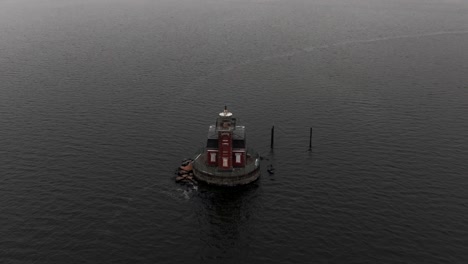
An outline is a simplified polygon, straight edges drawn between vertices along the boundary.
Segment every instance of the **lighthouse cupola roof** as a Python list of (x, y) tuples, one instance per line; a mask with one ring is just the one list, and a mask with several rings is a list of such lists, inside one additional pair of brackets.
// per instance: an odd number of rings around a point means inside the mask
[(228, 111), (227, 106), (225, 106), (224, 111), (219, 114), (219, 117), (218, 117), (216, 126), (218, 131), (231, 131), (235, 129), (236, 127), (236, 118), (234, 118), (232, 113)]
[(219, 114), (219, 116), (224, 117), (228, 117), (232, 116), (232, 113), (227, 110), (227, 106), (225, 106), (224, 109), (224, 111)]

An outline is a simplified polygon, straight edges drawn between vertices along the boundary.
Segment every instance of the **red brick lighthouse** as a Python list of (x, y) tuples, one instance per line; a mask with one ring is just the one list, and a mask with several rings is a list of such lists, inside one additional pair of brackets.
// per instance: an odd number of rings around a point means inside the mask
[(219, 113), (216, 124), (209, 127), (206, 147), (204, 151), (197, 156), (194, 160), (193, 165), (194, 174), (197, 179), (211, 184), (231, 186), (245, 184), (255, 180), (260, 176), (259, 165), (260, 158), (257, 153), (246, 148), (246, 139), (245, 126), (238, 125), (238, 121), (225, 107), (223, 112)]
[(226, 106), (224, 111), (220, 113), (215, 125), (210, 126), (208, 136), (206, 152), (208, 164), (212, 166), (217, 165), (218, 169), (228, 171), (233, 169), (233, 167), (243, 167), (245, 164), (246, 149), (245, 148), (245, 127), (236, 125), (238, 119), (232, 117), (232, 113), (227, 110)]

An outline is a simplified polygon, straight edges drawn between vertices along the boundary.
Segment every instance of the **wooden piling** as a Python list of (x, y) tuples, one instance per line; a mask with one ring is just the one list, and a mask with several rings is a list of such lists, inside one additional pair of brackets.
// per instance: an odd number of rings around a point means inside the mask
[(272, 126), (271, 131), (271, 142), (270, 146), (272, 150), (274, 147), (274, 126)]
[(312, 127), (310, 127), (310, 131), (309, 144), (309, 151), (313, 150), (312, 149)]

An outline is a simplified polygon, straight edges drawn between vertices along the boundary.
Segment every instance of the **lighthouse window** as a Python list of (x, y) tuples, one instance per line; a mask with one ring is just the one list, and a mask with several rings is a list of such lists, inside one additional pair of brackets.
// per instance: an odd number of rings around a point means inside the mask
[(237, 163), (241, 163), (241, 153), (235, 153), (236, 159), (235, 163), (236, 162)]
[(216, 162), (216, 153), (210, 153), (210, 162)]
[(223, 156), (223, 167), (228, 167), (228, 158), (224, 158)]

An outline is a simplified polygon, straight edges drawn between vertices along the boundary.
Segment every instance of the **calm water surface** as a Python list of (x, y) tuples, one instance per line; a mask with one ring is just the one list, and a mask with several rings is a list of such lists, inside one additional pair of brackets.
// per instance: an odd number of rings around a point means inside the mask
[[(468, 2), (460, 0), (317, 0), (196, 0), (126, 0), (65, 1), (3, 0), (0, 4), (0, 263), (468, 263)], [(207, 130), (226, 103), (248, 128), (248, 143), (264, 156), (262, 178), (254, 184), (237, 190), (176, 185), (173, 174), (181, 159), (191, 156), (204, 142)], [(272, 124), (276, 127), (275, 150), (270, 152), (269, 135)], [(307, 152), (309, 127), (314, 128), (313, 151)], [(265, 170), (270, 163), (277, 169), (272, 177)]]

